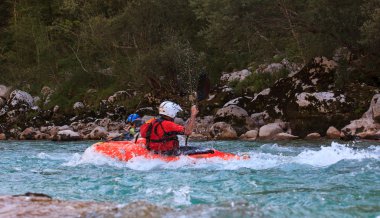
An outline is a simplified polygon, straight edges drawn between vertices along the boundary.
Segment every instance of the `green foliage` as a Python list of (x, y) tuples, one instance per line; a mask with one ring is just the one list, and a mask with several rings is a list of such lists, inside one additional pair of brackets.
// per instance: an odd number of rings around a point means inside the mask
[[(230, 71), (286, 58), (291, 61), (304, 62), (315, 56), (323, 55), (331, 57), (336, 48), (347, 47), (357, 57), (365, 57), (364, 70), (356, 72), (342, 70), (337, 77), (337, 84), (345, 84), (354, 81), (369, 82), (378, 80), (380, 41), (380, 4), (378, 0), (340, 0), (336, 1), (322, 0), (303, 0), (299, 1), (281, 0), (272, 1), (252, 0), (111, 0), (104, 1), (66, 0), (43, 0), (17, 1), (5, 0), (0, 3), (0, 82), (18, 87), (38, 95), (43, 86), (47, 85), (57, 90), (50, 104), (60, 103), (64, 107), (70, 108), (72, 103), (84, 97), (89, 104), (94, 104), (116, 91), (127, 89), (136, 90), (140, 93), (151, 91), (158, 93), (178, 95), (191, 93), (195, 88), (195, 80), (200, 69), (205, 67), (214, 83), (219, 79), (221, 71)], [(242, 92), (250, 91), (255, 92), (267, 87), (287, 73), (276, 75), (253, 75), (242, 82), (234, 85), (237, 91)], [(87, 89), (98, 90), (95, 94), (88, 96)]]
[(380, 48), (380, 1), (376, 0), (371, 0), (362, 6), (362, 12), (367, 19), (363, 24), (360, 29), (362, 34), (361, 44), (362, 44), (373, 53), (380, 54), (379, 50)]
[(255, 72), (248, 76), (242, 81), (236, 84), (234, 87), (235, 92), (243, 94), (246, 93), (257, 93), (271, 86), (278, 80), (287, 76), (290, 73), (285, 69), (277, 72), (271, 73), (257, 73)]

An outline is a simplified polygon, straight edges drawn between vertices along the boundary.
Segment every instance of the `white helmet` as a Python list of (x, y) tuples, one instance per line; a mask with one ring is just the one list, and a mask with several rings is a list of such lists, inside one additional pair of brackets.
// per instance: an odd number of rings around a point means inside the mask
[(164, 115), (173, 118), (175, 118), (176, 114), (181, 111), (182, 111), (182, 108), (177, 104), (173, 102), (169, 101), (165, 101), (161, 103), (159, 107), (159, 113), (160, 115)]

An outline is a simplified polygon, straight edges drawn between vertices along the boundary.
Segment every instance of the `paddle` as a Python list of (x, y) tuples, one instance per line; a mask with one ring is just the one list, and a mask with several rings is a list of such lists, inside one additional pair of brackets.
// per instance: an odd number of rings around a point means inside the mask
[[(204, 71), (202, 71), (199, 75), (197, 83), (196, 97), (191, 101), (192, 105), (196, 105), (197, 106), (199, 102), (207, 98), (209, 94), (210, 88), (210, 81), (206, 72)], [(186, 148), (188, 145), (188, 140), (189, 136), (186, 136), (185, 145)]]

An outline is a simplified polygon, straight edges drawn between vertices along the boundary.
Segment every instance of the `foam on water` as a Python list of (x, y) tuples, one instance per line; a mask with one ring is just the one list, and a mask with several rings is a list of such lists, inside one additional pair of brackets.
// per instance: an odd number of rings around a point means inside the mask
[(309, 150), (304, 151), (297, 156), (294, 161), (301, 164), (306, 164), (318, 167), (322, 167), (332, 165), (342, 160), (357, 160), (359, 161), (365, 159), (380, 159), (380, 148), (371, 147), (367, 150), (363, 150), (351, 148), (345, 145), (334, 142), (333, 141), (331, 147), (321, 147), (321, 149), (317, 151)]
[[(295, 164), (308, 165), (314, 167), (324, 167), (332, 165), (343, 160), (355, 160), (360, 161), (364, 159), (380, 159), (380, 148), (373, 146), (366, 149), (356, 149), (343, 144), (332, 142), (330, 146), (322, 146), (318, 149), (314, 148), (304, 148), (297, 153), (289, 153), (290, 149), (285, 147), (281, 147), (275, 144), (270, 145), (266, 144), (255, 150), (247, 153), (251, 158), (247, 160), (236, 160), (226, 161), (218, 158), (204, 159), (194, 159), (184, 156), (180, 157), (178, 161), (168, 163), (158, 159), (154, 160), (146, 159), (142, 157), (136, 157), (127, 162), (115, 161), (115, 160), (104, 156), (94, 151), (92, 147), (87, 148), (82, 156), (74, 154), (68, 162), (63, 165), (68, 166), (76, 166), (81, 164), (107, 165), (121, 168), (126, 167), (134, 170), (147, 171), (155, 169), (170, 169), (187, 168), (198, 169), (235, 170), (242, 168), (246, 168), (260, 170), (274, 168), (288, 164)], [(268, 150), (273, 150), (277, 151), (275, 154), (268, 152)], [(277, 152), (282, 151), (285, 153)]]

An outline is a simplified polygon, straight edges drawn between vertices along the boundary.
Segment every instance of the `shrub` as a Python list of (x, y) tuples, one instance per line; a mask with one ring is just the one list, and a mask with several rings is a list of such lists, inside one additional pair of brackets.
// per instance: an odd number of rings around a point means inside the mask
[(262, 91), (262, 90), (271, 86), (275, 83), (278, 79), (286, 77), (289, 73), (289, 71), (285, 69), (280, 71), (270, 74), (272, 73), (257, 73), (255, 72), (250, 75), (240, 82), (234, 87), (235, 92), (242, 94), (249, 93), (256, 93)]

